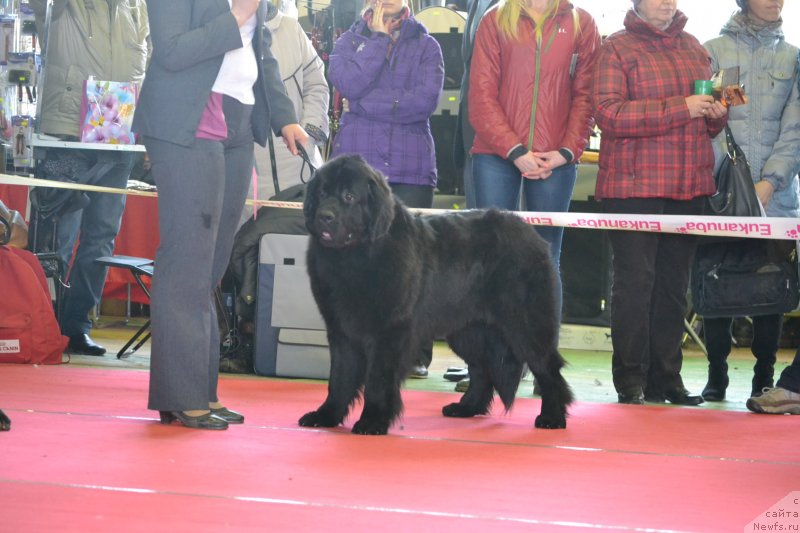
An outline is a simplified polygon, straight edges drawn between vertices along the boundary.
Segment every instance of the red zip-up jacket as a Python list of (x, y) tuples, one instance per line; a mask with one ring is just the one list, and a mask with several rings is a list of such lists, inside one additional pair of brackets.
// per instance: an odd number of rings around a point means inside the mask
[(726, 119), (691, 119), (685, 98), (693, 93), (693, 80), (710, 79), (712, 72), (709, 54), (695, 38), (683, 30), (688, 18), (678, 10), (670, 26), (662, 32), (646, 22), (630, 9), (624, 21), (625, 29), (608, 37), (603, 44), (598, 58), (593, 87), (593, 99), (597, 123), (602, 132), (598, 174), (596, 185), (596, 198), (664, 198), (685, 200), (714, 193), (714, 156), (711, 139), (723, 129)]
[[(558, 12), (544, 22), (539, 76), (536, 75), (537, 46), (535, 36), (535, 23), (524, 11), (520, 18), (517, 40), (511, 40), (500, 34), (497, 22), (497, 6), (490, 9), (481, 21), (476, 34), (470, 69), (468, 101), (470, 122), (476, 133), (471, 154), (494, 154), (505, 158), (513, 148), (521, 144), (531, 149), (528, 142), (531, 123), (531, 114), (536, 90), (533, 151), (549, 151), (567, 148), (577, 160), (585, 149), (593, 123), (590, 86), (595, 62), (600, 46), (600, 36), (595, 22), (587, 12), (567, 2), (561, 5)], [(573, 9), (577, 9), (579, 30), (575, 33)]]

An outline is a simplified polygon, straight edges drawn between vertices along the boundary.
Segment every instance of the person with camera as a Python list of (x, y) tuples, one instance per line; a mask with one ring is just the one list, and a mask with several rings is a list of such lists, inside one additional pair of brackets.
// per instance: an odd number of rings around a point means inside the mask
[[(739, 67), (739, 80), (745, 83), (749, 103), (730, 108), (728, 124), (749, 165), (757, 196), (769, 217), (800, 217), (800, 185), (795, 177), (800, 169), (800, 91), (798, 87), (798, 48), (786, 42), (782, 28), (781, 13), (785, 0), (735, 0), (740, 8), (721, 29), (721, 35), (705, 44), (711, 58), (713, 71)], [(703, 330), (708, 356), (708, 381), (701, 394), (706, 401), (724, 401), (729, 382), (727, 359), (732, 347), (732, 317), (713, 318), (703, 317)], [(756, 359), (752, 381), (751, 397), (759, 396), (763, 389), (773, 387), (774, 366), (782, 330), (783, 314), (752, 316), (753, 334), (751, 350)], [(714, 143), (717, 166), (725, 156), (725, 135), (719, 135)]]

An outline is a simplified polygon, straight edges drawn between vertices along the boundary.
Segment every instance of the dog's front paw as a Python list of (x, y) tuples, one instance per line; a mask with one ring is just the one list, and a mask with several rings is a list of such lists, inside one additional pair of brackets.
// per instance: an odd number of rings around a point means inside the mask
[(298, 424), (303, 427), (334, 427), (340, 424), (342, 420), (337, 420), (328, 413), (321, 410), (317, 410), (308, 413), (304, 415), (299, 419)]
[(478, 413), (472, 408), (466, 406), (460, 403), (452, 403), (447, 405), (442, 408), (442, 414), (446, 417), (451, 417), (464, 418), (473, 417)]
[(388, 421), (376, 419), (366, 419), (362, 418), (354, 424), (351, 433), (365, 435), (384, 435), (388, 433), (389, 425), (390, 425)]
[(535, 420), (535, 427), (545, 429), (562, 429), (566, 428), (566, 419), (563, 415), (559, 416), (555, 416), (540, 414)]

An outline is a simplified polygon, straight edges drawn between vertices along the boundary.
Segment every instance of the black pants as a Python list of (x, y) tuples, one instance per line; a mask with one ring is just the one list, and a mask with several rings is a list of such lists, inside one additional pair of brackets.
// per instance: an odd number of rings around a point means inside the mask
[[(752, 316), (753, 328), (753, 337), (751, 350), (756, 359), (755, 374), (764, 374), (768, 373), (771, 377), (781, 336), (783, 320), (783, 314)], [(732, 328), (733, 318), (703, 318), (703, 330), (709, 361), (712, 365), (722, 363), (728, 356), (732, 347)]]
[[(640, 389), (656, 395), (683, 385), (680, 373), (682, 365), (681, 339), (683, 334), (690, 269), (697, 243), (697, 237), (686, 235), (615, 230), (608, 233), (613, 254), (613, 276), (611, 314), (612, 348), (612, 372), (615, 388), (620, 393), (630, 394)], [(602, 201), (605, 213), (625, 213), (687, 215), (698, 215), (703, 213), (703, 198), (686, 201), (653, 198), (609, 199)]]
[(789, 390), (796, 393), (800, 393), (800, 349), (798, 349), (791, 364), (783, 370), (776, 386)]

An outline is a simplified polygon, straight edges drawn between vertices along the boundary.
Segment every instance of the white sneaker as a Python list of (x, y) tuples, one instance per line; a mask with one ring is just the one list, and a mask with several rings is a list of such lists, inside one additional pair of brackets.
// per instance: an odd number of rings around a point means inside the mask
[(764, 388), (761, 396), (748, 398), (746, 405), (749, 410), (756, 413), (781, 414), (800, 414), (800, 393), (796, 393), (780, 387), (774, 388)]

